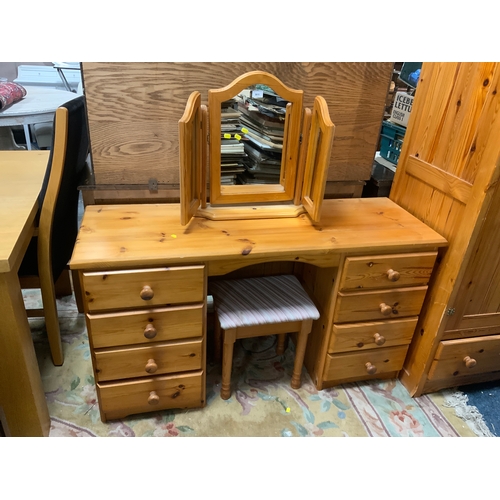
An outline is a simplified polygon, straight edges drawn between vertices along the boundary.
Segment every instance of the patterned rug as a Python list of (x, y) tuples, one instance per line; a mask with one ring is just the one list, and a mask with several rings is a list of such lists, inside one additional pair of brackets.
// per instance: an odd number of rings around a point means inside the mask
[[(318, 391), (304, 369), (302, 388), (295, 391), (289, 385), (293, 364), (293, 343), (289, 342), (286, 352), (280, 356), (275, 355), (276, 337), (264, 337), (239, 341), (235, 345), (232, 380), (233, 394), (227, 402), (220, 398), (221, 366), (216, 364), (207, 364), (207, 406), (202, 409), (163, 411), (133, 416), (112, 422), (102, 423), (99, 414), (84, 316), (78, 313), (72, 296), (58, 301), (65, 360), (63, 367), (56, 367), (52, 364), (43, 319), (29, 319), (51, 418), (51, 437), (65, 436), (80, 437), (103, 436), (130, 437), (200, 437), (204, 436), (223, 437), (231, 436), (292, 437), (306, 436), (315, 437), (373, 437), (380, 436), (403, 437), (443, 437), (476, 436), (474, 430), (455, 414), (454, 408), (448, 405), (445, 393), (437, 393), (412, 399), (398, 380), (393, 380), (353, 383)], [(41, 301), (38, 292), (30, 290), (24, 292), (25, 301), (32, 307)]]

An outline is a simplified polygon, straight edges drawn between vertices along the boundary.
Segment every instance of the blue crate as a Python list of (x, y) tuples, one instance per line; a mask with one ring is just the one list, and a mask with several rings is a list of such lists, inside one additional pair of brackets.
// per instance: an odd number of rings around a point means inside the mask
[(422, 68), (422, 62), (404, 62), (399, 76), (399, 79), (411, 87), (416, 88), (419, 80), (415, 80), (415, 73)]
[(392, 123), (388, 121), (383, 121), (380, 140), (380, 156), (385, 159), (394, 164), (397, 165), (403, 142), (403, 140), (406, 130), (405, 128)]

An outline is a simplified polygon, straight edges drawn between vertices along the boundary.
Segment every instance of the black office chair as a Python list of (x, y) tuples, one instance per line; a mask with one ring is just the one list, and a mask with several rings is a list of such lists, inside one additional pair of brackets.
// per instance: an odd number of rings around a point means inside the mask
[(78, 187), (81, 183), (86, 169), (86, 161), (89, 151), (89, 142), (85, 98), (81, 95), (56, 109), (54, 120), (54, 134), (47, 169), (39, 197), (39, 220), (38, 227), (30, 243), (18, 272), (22, 288), (41, 288), (43, 310), (27, 310), (28, 316), (44, 316), (52, 358), (55, 365), (62, 365), (64, 360), (57, 312), (55, 283), (65, 275), (69, 281), (68, 265), (78, 233)]

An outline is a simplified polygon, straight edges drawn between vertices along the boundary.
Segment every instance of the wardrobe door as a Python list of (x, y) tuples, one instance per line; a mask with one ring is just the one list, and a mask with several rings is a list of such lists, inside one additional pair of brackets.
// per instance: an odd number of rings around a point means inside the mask
[(314, 222), (318, 222), (320, 218), (322, 202), (324, 195), (335, 126), (330, 119), (327, 103), (323, 97), (316, 96), (312, 112), (311, 125), (308, 141), (308, 146), (302, 191), (302, 203), (311, 218)]
[(492, 333), (500, 333), (500, 195), (500, 188), (497, 186), (483, 226), (474, 247), (463, 278), (462, 278), (456, 298), (453, 302), (453, 313), (447, 318), (446, 329), (446, 335), (454, 337), (482, 335)]
[(181, 187), (180, 194), (181, 224), (186, 226), (195, 214), (198, 208), (205, 205), (206, 201), (206, 119), (207, 112), (206, 107), (201, 105), (201, 93), (196, 91), (190, 95), (183, 115), (179, 121), (180, 176), (180, 183)]

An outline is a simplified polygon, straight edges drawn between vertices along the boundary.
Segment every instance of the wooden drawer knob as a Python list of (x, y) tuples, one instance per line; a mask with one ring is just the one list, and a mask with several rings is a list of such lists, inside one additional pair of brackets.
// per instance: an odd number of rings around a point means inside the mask
[(140, 293), (140, 295), (141, 299), (146, 300), (150, 300), (154, 297), (154, 293), (151, 287), (147, 285), (145, 285), (142, 289)]
[(465, 356), (463, 360), (464, 363), (467, 368), (472, 368), (476, 366), (477, 362), (477, 361), (469, 356)]
[(400, 273), (392, 269), (389, 269), (386, 274), (389, 280), (390, 281), (395, 282), (399, 280), (400, 278)]
[(160, 399), (156, 392), (155, 391), (151, 391), (149, 396), (148, 399), (148, 404), (152, 405), (156, 405), (158, 404)]
[(380, 312), (385, 316), (387, 316), (391, 314), (392, 312), (392, 308), (391, 306), (384, 303), (381, 303), (379, 307), (380, 307)]
[(157, 335), (157, 331), (154, 327), (153, 324), (149, 323), (146, 327), (144, 331), (144, 337), (148, 339), (152, 339)]
[(365, 364), (366, 370), (369, 375), (374, 375), (377, 371), (377, 370), (376, 366), (369, 362), (368, 362), (366, 363)]
[(156, 372), (158, 368), (158, 367), (154, 359), (149, 359), (145, 367), (145, 370), (146, 372), (151, 374)]
[(375, 333), (374, 336), (374, 340), (376, 345), (380, 346), (384, 345), (386, 340), (385, 337), (384, 337), (378, 333)]

